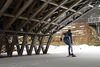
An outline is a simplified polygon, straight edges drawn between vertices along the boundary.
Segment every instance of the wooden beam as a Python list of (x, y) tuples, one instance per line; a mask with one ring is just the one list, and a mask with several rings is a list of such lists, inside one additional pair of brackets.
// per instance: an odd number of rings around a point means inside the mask
[(61, 12), (58, 16), (49, 23), (44, 26), (45, 27), (40, 28), (37, 32), (39, 32), (43, 29), (45, 28), (56, 20), (65, 13), (67, 12), (75, 6), (80, 2), (82, 1), (80, 0), (78, 0), (73, 3), (75, 4), (72, 4), (68, 10), (65, 10)]
[(29, 45), (28, 44), (24, 46), (26, 46), (27, 55), (29, 55)]
[(37, 51), (37, 47), (34, 45), (36, 45), (36, 41), (37, 35), (31, 36), (32, 38), (32, 42), (30, 47), (29, 54), (30, 55), (32, 54), (33, 46), (35, 50), (35, 54)]
[(38, 49), (36, 53), (36, 54), (40, 54), (40, 51), (43, 46), (43, 43), (45, 36), (42, 36)]
[(17, 13), (14, 18), (13, 18), (5, 25), (4, 29), (8, 29), (14, 22), (24, 11), (32, 2), (34, 0), (28, 0), (24, 5)]
[(6, 0), (0, 0), (0, 10), (4, 4)]
[[(8, 17), (14, 18), (15, 16), (11, 14), (4, 13), (3, 16), (7, 16)], [(19, 16), (18, 19), (27, 20), (28, 20), (28, 17)], [(39, 20), (37, 19), (31, 19), (31, 21), (39, 22)]]
[(0, 54), (1, 52), (3, 43), (5, 39), (5, 33), (1, 33), (0, 38)]
[[(70, 23), (72, 23), (83, 17), (85, 15), (90, 11), (92, 10), (92, 8), (88, 10), (83, 14), (79, 17), (73, 21)], [(65, 27), (66, 26), (70, 24), (67, 24), (58, 30), (52, 33), (54, 34), (58, 31)]]
[(22, 57), (23, 53), (24, 47), (27, 43), (27, 39), (28, 35), (26, 35), (23, 37), (23, 41), (21, 47), (20, 54)]
[[(12, 36), (13, 33), (17, 33), (19, 35), (27, 34), (30, 35), (35, 35), (42, 36), (42, 35), (46, 36), (50, 36), (52, 34), (47, 34), (37, 33), (29, 32), (17, 31), (7, 30), (0, 30), (0, 34), (1, 33), (4, 31), (5, 31), (6, 34), (11, 34)], [(2, 38), (1, 37), (1, 39), (2, 39)]]
[(19, 56), (20, 54), (20, 48), (18, 40), (18, 34), (16, 37), (16, 42), (17, 52)]
[[(40, 20), (37, 19), (31, 19), (31, 21), (34, 21), (33, 23), (35, 22), (35, 23), (38, 23), (34, 25), (34, 24), (33, 24), (29, 27), (30, 29), (32, 28), (32, 29), (34, 29), (34, 27), (36, 27), (39, 24)], [(11, 14), (4, 13), (3, 16), (7, 16), (7, 17), (10, 17), (13, 18), (13, 17), (16, 17), (13, 15)], [(26, 17), (19, 16), (18, 19), (22, 19), (22, 20), (28, 20), (28, 18)], [(44, 24), (50, 23), (48, 21), (43, 21)], [(51, 24), (53, 24), (53, 25), (59, 25), (57, 23), (51, 23)], [(35, 26), (33, 27), (33, 26)], [(30, 27), (31, 27), (31, 28)], [(33, 27), (33, 28), (32, 27)], [(29, 29), (28, 30), (29, 30)]]
[(44, 52), (44, 54), (47, 54), (49, 48), (52, 38), (52, 36), (50, 36), (47, 43), (46, 48)]
[(66, 22), (69, 18), (78, 13), (86, 6), (91, 3), (88, 2), (82, 6), (79, 10), (76, 10), (78, 11), (74, 13), (61, 22), (59, 25), (61, 25), (61, 23)]
[(13, 51), (14, 47), (14, 46), (16, 43), (16, 36), (18, 35), (14, 34), (13, 36), (12, 43), (10, 46), (10, 51), (9, 56), (12, 56)]
[(32, 14), (26, 22), (22, 23), (19, 25), (19, 29), (20, 29), (24, 26), (35, 16), (48, 4), (48, 2), (44, 3)]
[(63, 0), (60, 4), (61, 5), (57, 5), (59, 6), (53, 8), (52, 10), (47, 13), (49, 14), (46, 14), (43, 18), (40, 23), (37, 24), (37, 25), (44, 22), (45, 19), (49, 16), (60, 7), (66, 2), (67, 2), (67, 0)]
[(8, 7), (9, 7), (13, 0), (7, 0), (6, 2), (0, 11), (0, 18), (2, 16)]
[[(25, 17), (29, 17), (29, 15), (33, 8), (37, 2), (38, 1), (33, 2), (29, 7), (30, 7), (27, 12), (26, 11)], [(27, 21), (26, 20), (22, 20), (22, 22), (18, 25), (20, 26), (21, 24), (25, 24), (23, 23)], [(19, 30), (21, 28), (16, 29)], [(35, 20), (34, 18), (33, 21)], [(28, 18), (27, 19), (28, 21)]]
[(21, 4), (23, 0), (18, 0), (18, 2), (16, 6), (12, 12), (12, 14), (15, 14), (20, 6), (20, 4)]

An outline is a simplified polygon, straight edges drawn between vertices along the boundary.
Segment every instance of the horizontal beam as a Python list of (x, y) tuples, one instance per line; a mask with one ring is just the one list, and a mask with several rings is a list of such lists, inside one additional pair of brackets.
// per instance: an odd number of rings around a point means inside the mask
[[(15, 17), (14, 15), (5, 13), (4, 12), (3, 16), (10, 17), (12, 18)], [(18, 19), (27, 20), (29, 19), (27, 17), (19, 16)], [(37, 19), (31, 19), (31, 21), (34, 21), (38, 23), (41, 21)], [(46, 24), (50, 22), (44, 21), (42, 22)], [(51, 23), (51, 24), (55, 25), (59, 25), (56, 23)]]
[(38, 33), (28, 32), (18, 31), (6, 30), (0, 30), (0, 33), (6, 33), (11, 34), (15, 34), (24, 35), (22, 34), (26, 35), (25, 34), (29, 35), (33, 35), (44, 36), (51, 36), (51, 34), (44, 34)]

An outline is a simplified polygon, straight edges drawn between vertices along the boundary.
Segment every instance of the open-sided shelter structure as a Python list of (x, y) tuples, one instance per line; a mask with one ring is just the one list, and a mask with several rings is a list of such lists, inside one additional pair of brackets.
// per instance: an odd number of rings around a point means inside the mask
[[(90, 11), (98, 4), (99, 0), (0, 0), (0, 52), (1, 54), (2, 47), (5, 46), (7, 54), (7, 56), (12, 56), (13, 50), (15, 45), (19, 56), (23, 55), (23, 51), (26, 46), (27, 55), (31, 55), (33, 50), (33, 48), (36, 54), (40, 54), (40, 51), (42, 48), (43, 54), (46, 54), (48, 50), (53, 33), (54, 34), (58, 31), (60, 30), (69, 24), (74, 22), (75, 21), (79, 18), (86, 14)], [(28, 39), (29, 37), (30, 44), (28, 43)], [(18, 39), (21, 37), (23, 39)], [(18, 40), (22, 40), (21, 42)], [(45, 43), (45, 47), (44, 45)]]

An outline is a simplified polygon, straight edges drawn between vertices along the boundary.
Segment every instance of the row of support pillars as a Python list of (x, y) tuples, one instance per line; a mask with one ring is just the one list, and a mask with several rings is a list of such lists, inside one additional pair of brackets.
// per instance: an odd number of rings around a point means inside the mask
[(96, 31), (99, 36), (100, 36), (100, 23), (98, 24), (97, 22), (96, 27)]
[[(44, 55), (45, 54), (49, 51), (48, 50), (52, 37), (52, 35), (47, 36), (45, 35), (35, 35), (37, 34), (31, 35), (25, 34), (21, 35), (22, 37), (22, 42), (20, 45), (19, 38), (21, 36), (16, 33), (12, 34), (14, 35), (10, 34), (3, 32), (4, 33), (0, 33), (0, 54), (1, 56), (1, 51), (3, 46), (5, 46), (6, 52), (7, 52), (7, 56), (13, 56), (13, 51), (14, 53), (13, 49), (14, 51), (14, 47), (16, 47), (16, 50), (18, 54), (18, 56), (22, 56), (23, 54), (24, 48), (26, 48), (27, 55), (32, 55), (33, 50), (35, 53), (36, 54), (40, 54), (40, 51), (42, 51)], [(28, 38), (30, 38), (31, 42), (29, 45), (28, 41)], [(44, 46), (44, 41), (46, 43)], [(8, 42), (11, 41), (11, 43)]]

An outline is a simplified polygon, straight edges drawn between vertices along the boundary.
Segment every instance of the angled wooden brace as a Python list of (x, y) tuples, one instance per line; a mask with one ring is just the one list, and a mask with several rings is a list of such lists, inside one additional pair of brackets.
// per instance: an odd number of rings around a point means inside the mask
[(4, 29), (8, 29), (14, 22), (24, 11), (32, 2), (34, 0), (28, 0), (24, 5), (17, 13), (14, 18), (13, 18), (5, 25)]
[(12, 56), (13, 51), (14, 47), (15, 43), (16, 45), (16, 39), (17, 41), (16, 36), (18, 35), (14, 34), (13, 37), (12, 42), (10, 46), (10, 51), (9, 56)]
[(43, 43), (45, 36), (42, 36), (38, 49), (36, 53), (36, 54), (40, 54), (41, 47), (43, 50)]
[(20, 55), (22, 56), (24, 48), (24, 47), (27, 43), (27, 39), (28, 35), (24, 35), (23, 40), (20, 51)]
[(29, 54), (30, 56), (32, 54), (33, 46), (36, 54), (37, 50), (37, 47), (35, 46), (36, 42), (37, 35), (30, 36), (32, 37), (32, 42), (30, 47)]
[(45, 49), (44, 54), (47, 54), (49, 48), (52, 38), (52, 36), (49, 36), (49, 38)]
[(9, 7), (13, 0), (7, 0), (6, 2), (0, 11), (0, 18), (2, 16), (8, 7)]

